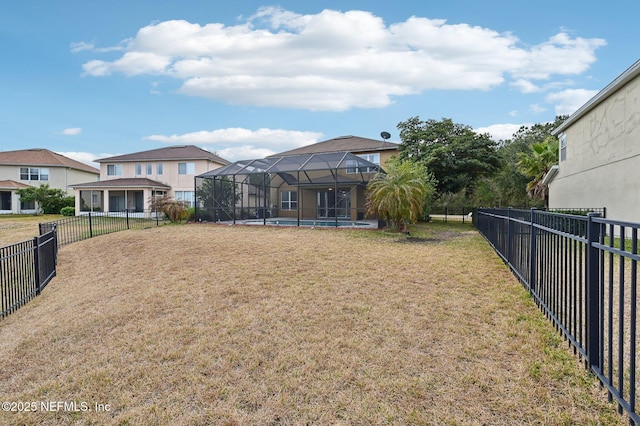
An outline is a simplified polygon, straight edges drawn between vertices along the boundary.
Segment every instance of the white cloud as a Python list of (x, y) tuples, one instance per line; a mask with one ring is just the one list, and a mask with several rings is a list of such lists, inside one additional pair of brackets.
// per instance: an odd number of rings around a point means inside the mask
[(73, 152), (57, 152), (59, 154), (72, 159), (83, 163), (99, 169), (100, 167), (99, 163), (94, 162), (96, 159), (105, 158), (111, 156), (110, 154), (102, 154), (98, 155), (90, 153), (84, 152)]
[(82, 129), (78, 127), (79, 128), (70, 128), (64, 129), (62, 133), (63, 135), (72, 136), (78, 135), (82, 133)]
[(523, 126), (529, 126), (532, 124), (524, 123), (518, 124), (508, 123), (503, 124), (498, 124), (492, 125), (485, 127), (474, 129), (475, 132), (480, 134), (489, 133), (493, 140), (497, 141), (501, 140), (512, 139), (513, 135)]
[(522, 93), (535, 93), (540, 91), (541, 89), (536, 85), (530, 81), (528, 80), (523, 79), (519, 79), (509, 84), (512, 86), (516, 88)]
[[(178, 20), (160, 22), (141, 28), (136, 35), (120, 44), (126, 51), (121, 57), (112, 61), (93, 59), (82, 65), (86, 75), (99, 76), (121, 73), (128, 76), (145, 74), (171, 76), (182, 82), (180, 93), (232, 103), (316, 110), (344, 111), (353, 108), (375, 108), (390, 105), (395, 97), (436, 89), (487, 90), (511, 80), (515, 87), (529, 94), (538, 87), (532, 80), (547, 80), (556, 75), (574, 75), (584, 72), (595, 60), (594, 50), (606, 43), (600, 39), (571, 38), (564, 31), (535, 46), (524, 46), (516, 36), (486, 28), (413, 16), (403, 22), (386, 25), (382, 18), (365, 11), (340, 11), (326, 10), (314, 15), (302, 15), (279, 8), (261, 8), (243, 24), (228, 26), (217, 22), (203, 25)], [(72, 44), (72, 50), (99, 50), (91, 43)]]
[(150, 135), (144, 139), (171, 144), (190, 144), (203, 145), (229, 161), (233, 161), (245, 159), (260, 158), (280, 152), (318, 142), (323, 137), (322, 133), (263, 128), (256, 130), (241, 128), (227, 128), (210, 131), (204, 131), (192, 132), (179, 135)]
[(531, 104), (529, 107), (529, 109), (532, 113), (539, 114), (544, 112), (547, 111), (547, 108), (545, 108), (537, 104)]
[(70, 49), (72, 53), (78, 53), (84, 51), (98, 52), (100, 53), (116, 51), (122, 51), (126, 49), (128, 44), (131, 40), (129, 39), (125, 39), (117, 46), (108, 47), (104, 48), (97, 48), (94, 43), (82, 42), (72, 42), (70, 45)]
[(568, 115), (572, 114), (599, 92), (596, 90), (574, 89), (568, 89), (566, 90), (550, 94), (544, 99), (550, 103), (555, 104), (555, 115)]

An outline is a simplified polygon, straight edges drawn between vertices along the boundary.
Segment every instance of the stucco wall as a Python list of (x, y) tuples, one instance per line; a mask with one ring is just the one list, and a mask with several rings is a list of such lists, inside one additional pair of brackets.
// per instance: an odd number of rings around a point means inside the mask
[(640, 77), (637, 77), (614, 93), (565, 130), (566, 140), (566, 158), (560, 161), (558, 174), (550, 184), (549, 201), (549, 208), (570, 208), (607, 207), (607, 216), (613, 219), (640, 222), (640, 192), (637, 187), (640, 180)]

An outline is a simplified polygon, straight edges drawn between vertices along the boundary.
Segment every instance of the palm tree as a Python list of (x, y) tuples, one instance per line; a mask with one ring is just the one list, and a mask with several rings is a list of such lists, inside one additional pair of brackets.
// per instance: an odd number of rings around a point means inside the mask
[(429, 197), (433, 194), (435, 186), (432, 178), (424, 166), (412, 161), (394, 161), (387, 165), (387, 173), (378, 173), (369, 183), (367, 187), (368, 193), (368, 199), (367, 206), (368, 212), (376, 215), (387, 222), (390, 229), (403, 231), (409, 223), (415, 223), (422, 212)]
[(542, 142), (535, 143), (531, 145), (532, 151), (529, 153), (520, 153), (519, 160), (516, 164), (520, 172), (533, 179), (527, 185), (527, 191), (530, 197), (544, 200), (546, 206), (548, 199), (548, 186), (542, 183), (544, 177), (551, 167), (558, 163), (558, 150), (559, 146), (557, 138), (553, 136), (549, 136)]

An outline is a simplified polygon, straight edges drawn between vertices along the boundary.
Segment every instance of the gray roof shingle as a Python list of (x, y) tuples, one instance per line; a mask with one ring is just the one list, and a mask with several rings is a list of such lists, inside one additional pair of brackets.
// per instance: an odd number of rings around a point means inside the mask
[(99, 170), (88, 165), (51, 151), (47, 149), (37, 148), (30, 149), (0, 152), (0, 165), (30, 166), (43, 167), (64, 167), (83, 171), (99, 175)]
[(399, 144), (355, 136), (342, 136), (331, 139), (306, 146), (275, 154), (269, 157), (276, 157), (303, 154), (334, 152), (353, 152), (351, 153), (391, 150), (398, 150)]
[(76, 184), (70, 186), (73, 188), (127, 188), (138, 187), (171, 189), (171, 187), (163, 183), (146, 178), (121, 178), (119, 179), (112, 179), (100, 181)]
[(161, 148), (105, 158), (97, 160), (96, 161), (100, 163), (107, 162), (124, 162), (147, 161), (174, 160), (196, 160), (205, 159), (213, 161), (223, 165), (231, 164), (228, 161), (208, 151), (193, 145), (184, 145), (182, 146), (174, 146)]

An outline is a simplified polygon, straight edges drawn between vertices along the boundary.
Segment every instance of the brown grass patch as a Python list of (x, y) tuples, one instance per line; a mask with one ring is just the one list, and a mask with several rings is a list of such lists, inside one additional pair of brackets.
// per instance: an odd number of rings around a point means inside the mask
[[(435, 238), (438, 230), (455, 233), (437, 243), (399, 244), (399, 236), (365, 231), (200, 225), (172, 226), (111, 234), (62, 247), (58, 276), (37, 299), (0, 322), (0, 393), (3, 401), (72, 401), (88, 403), (89, 412), (0, 413), (0, 424), (97, 424), (174, 425), (219, 424), (235, 425), (306, 424), (625, 424), (596, 382), (575, 359), (520, 286), (480, 236), (466, 226), (428, 225), (411, 234), (425, 239)], [(95, 404), (109, 404), (109, 412), (94, 412)]]
[(25, 241), (33, 238), (39, 235), (39, 223), (54, 221), (64, 217), (60, 215), (28, 215), (0, 215), (0, 247)]

